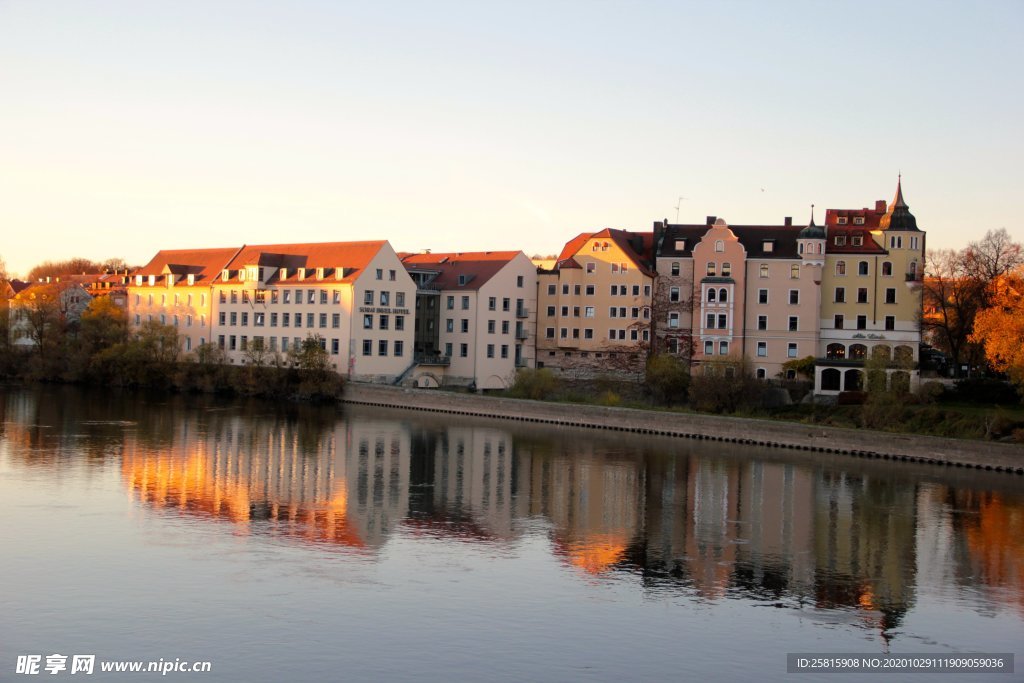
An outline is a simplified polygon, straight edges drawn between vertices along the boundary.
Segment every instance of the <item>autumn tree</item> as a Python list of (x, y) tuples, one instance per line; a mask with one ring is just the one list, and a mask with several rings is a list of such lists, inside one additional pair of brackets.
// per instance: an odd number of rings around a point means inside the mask
[(993, 369), (1006, 374), (1024, 395), (1024, 268), (1020, 268), (1015, 272), (1002, 276), (989, 287), (989, 294), (992, 305), (978, 312), (974, 324), (971, 341), (982, 346), (987, 360)]

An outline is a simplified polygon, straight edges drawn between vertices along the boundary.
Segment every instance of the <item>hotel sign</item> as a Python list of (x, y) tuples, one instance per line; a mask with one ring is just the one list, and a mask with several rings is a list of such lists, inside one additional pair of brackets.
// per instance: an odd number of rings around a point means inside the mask
[(359, 313), (371, 313), (392, 314), (401, 315), (399, 314), (409, 315), (409, 309), (401, 308), (373, 307), (365, 307), (365, 306), (358, 309)]

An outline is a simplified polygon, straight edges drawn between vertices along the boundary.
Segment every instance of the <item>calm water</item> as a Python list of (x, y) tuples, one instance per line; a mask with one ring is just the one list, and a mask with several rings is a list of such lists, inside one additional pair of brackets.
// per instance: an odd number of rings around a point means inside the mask
[[(0, 680), (34, 680), (14, 673), (17, 654), (96, 654), (100, 660), (211, 660), (211, 674), (169, 674), (169, 678), (224, 681), (449, 680), (682, 680), (696, 674), (713, 680), (786, 680), (786, 652), (1017, 652), (1017, 671), (1024, 671), (1024, 485), (1021, 477), (674, 440), (614, 435), (369, 409), (278, 408), (262, 403), (218, 403), (205, 398), (108, 395), (61, 389), (0, 392)], [(870, 677), (870, 680), (966, 680), (962, 675)], [(157, 679), (158, 674), (97, 674), (84, 680)], [(1013, 675), (979, 675), (974, 680), (1011, 680)]]

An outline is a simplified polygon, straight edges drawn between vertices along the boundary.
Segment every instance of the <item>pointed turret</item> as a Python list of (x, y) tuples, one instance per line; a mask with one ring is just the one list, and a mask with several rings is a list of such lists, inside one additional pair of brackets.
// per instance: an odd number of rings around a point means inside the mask
[(798, 251), (804, 262), (813, 265), (823, 265), (825, 252), (826, 234), (825, 228), (817, 226), (814, 219), (814, 205), (812, 203), (810, 223), (800, 231), (797, 236)]
[(798, 239), (826, 239), (826, 234), (824, 228), (816, 226), (814, 218), (814, 206), (812, 203), (811, 208), (811, 216), (809, 224), (799, 232)]
[(916, 219), (910, 211), (908, 206), (903, 198), (901, 184), (901, 176), (899, 176), (897, 186), (896, 194), (892, 203), (887, 212), (880, 220), (880, 226), (882, 230), (905, 231), (919, 231), (916, 225)]

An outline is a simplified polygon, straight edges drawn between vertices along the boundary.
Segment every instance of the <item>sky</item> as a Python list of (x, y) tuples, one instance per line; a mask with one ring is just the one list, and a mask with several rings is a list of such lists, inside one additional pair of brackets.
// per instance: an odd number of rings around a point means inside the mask
[(528, 255), (556, 253), (577, 233), (608, 227), (648, 231), (656, 219), (693, 223), (715, 214), (734, 224), (806, 222), (815, 203), (820, 224), (824, 208), (861, 208), (892, 197), (901, 172), (905, 199), (934, 248), (958, 248), (1000, 226), (1024, 242), (1020, 162), (1024, 155), (1024, 2), (797, 2), (617, 2), (554, 0), (507, 3), (214, 0), (0, 0), (0, 255), (12, 273), (23, 274), (39, 261), (81, 257), (145, 263), (161, 248), (194, 248), (265, 243), (388, 239), (398, 251), (524, 250)]

